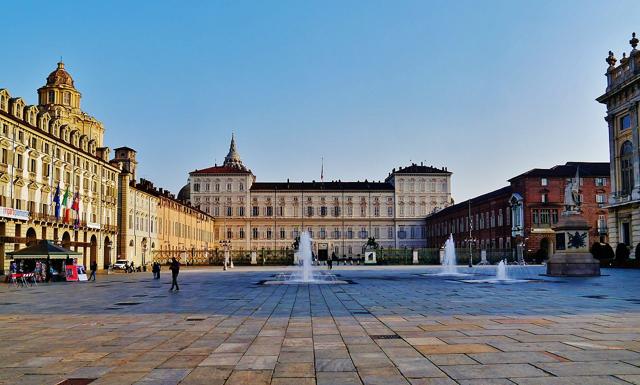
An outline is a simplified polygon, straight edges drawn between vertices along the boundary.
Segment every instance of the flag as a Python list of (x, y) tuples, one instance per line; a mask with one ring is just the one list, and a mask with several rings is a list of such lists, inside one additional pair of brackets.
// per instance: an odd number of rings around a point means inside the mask
[(55, 203), (55, 215), (57, 221), (60, 217), (60, 187), (58, 182), (58, 184), (53, 199), (53, 203)]
[(67, 185), (61, 204), (64, 210), (64, 218), (63, 222), (68, 224), (69, 220), (69, 213), (68, 204), (69, 192), (68, 187)]
[(324, 175), (323, 168), (324, 170), (323, 165), (323, 158), (322, 156), (321, 171), (321, 183), (323, 180), (323, 173)]
[(76, 192), (74, 195), (73, 201), (71, 207), (74, 210), (78, 213), (79, 213), (79, 192)]

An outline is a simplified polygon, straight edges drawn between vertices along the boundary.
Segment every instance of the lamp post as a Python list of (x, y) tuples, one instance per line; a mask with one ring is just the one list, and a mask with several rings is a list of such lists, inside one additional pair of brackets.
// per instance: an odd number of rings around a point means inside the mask
[(464, 241), (467, 241), (469, 246), (469, 254), (468, 267), (472, 267), (472, 244), (476, 241), (472, 236), (472, 229), (473, 227), (471, 217), (471, 200), (469, 200), (468, 203), (469, 231), (468, 238)]

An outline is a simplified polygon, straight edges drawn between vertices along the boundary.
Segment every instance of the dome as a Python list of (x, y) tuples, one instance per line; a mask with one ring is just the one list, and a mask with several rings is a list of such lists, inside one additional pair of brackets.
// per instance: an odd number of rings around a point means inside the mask
[(187, 184), (181, 188), (177, 196), (177, 199), (181, 201), (190, 202), (190, 186), (191, 185)]
[(47, 81), (46, 86), (60, 86), (62, 85), (67, 86), (74, 87), (74, 83), (72, 78), (70, 74), (64, 69), (64, 62), (58, 62), (56, 70), (49, 74)]

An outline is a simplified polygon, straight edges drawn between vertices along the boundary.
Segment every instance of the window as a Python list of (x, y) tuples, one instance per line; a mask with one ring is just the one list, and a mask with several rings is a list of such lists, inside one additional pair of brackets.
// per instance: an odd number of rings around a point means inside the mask
[(238, 216), (243, 217), (244, 217), (244, 207), (240, 206), (242, 207), (238, 207), (237, 213), (238, 211)]
[(226, 216), (231, 217), (233, 215), (232, 212), (232, 207), (228, 206), (226, 208)]
[(546, 178), (541, 178), (541, 186), (548, 186), (548, 179)]
[(257, 206), (253, 206), (252, 209), (252, 216), (259, 216), (259, 207)]
[(244, 185), (243, 183), (239, 183), (239, 191), (244, 191)]
[(266, 233), (266, 238), (268, 239), (272, 239), (272, 230), (269, 226), (269, 228), (267, 228)]
[(388, 217), (392, 217), (393, 215), (393, 208), (392, 206), (388, 206), (387, 209), (387, 215)]
[(319, 234), (320, 239), (325, 239), (326, 237), (326, 230), (323, 226), (322, 228), (321, 226)]
[(607, 178), (603, 178), (602, 177), (598, 178), (595, 178), (595, 186), (599, 187), (603, 187), (607, 185)]
[(390, 226), (387, 229), (387, 238), (389, 239), (393, 239), (393, 228), (394, 227)]
[(233, 237), (232, 229), (231, 228), (227, 228), (226, 233), (227, 240), (228, 239), (232, 239)]
[(631, 126), (631, 118), (629, 114), (623, 115), (625, 116), (620, 117), (620, 130), (624, 130), (630, 128)]
[(314, 208), (312, 206), (308, 206), (307, 209), (307, 216), (312, 217), (314, 212)]
[(194, 183), (194, 192), (199, 192), (200, 190), (200, 184), (198, 183)]
[(286, 234), (285, 229), (286, 228), (282, 227), (280, 229), (280, 239), (284, 239), (286, 238)]
[(2, 150), (1, 157), (1, 161), (3, 164), (7, 164), (8, 160), (8, 153), (7, 149), (3, 148)]
[(600, 204), (604, 204), (605, 202), (605, 194), (596, 194), (596, 203)]
[(215, 191), (218, 192), (220, 191), (220, 185), (221, 184), (217, 183), (215, 185)]
[(267, 206), (265, 211), (265, 215), (268, 216), (272, 216), (273, 214), (273, 207), (271, 206)]
[(340, 239), (340, 235), (341, 236), (339, 228), (334, 228), (334, 233), (333, 235), (334, 239)]
[(340, 216), (340, 208), (339, 206), (335, 206), (333, 209), (333, 215), (336, 217)]
[(630, 141), (625, 141), (621, 147), (620, 156), (620, 163), (621, 185), (621, 193), (624, 195), (630, 195), (632, 189), (634, 185), (633, 170), (633, 150), (632, 145)]
[(375, 217), (379, 217), (380, 215), (380, 210), (379, 206), (374, 206), (374, 215)]
[(71, 103), (71, 96), (69, 92), (64, 92), (63, 97), (63, 104), (68, 105), (72, 104)]
[(253, 228), (252, 231), (252, 239), (258, 239), (258, 228)]
[(49, 91), (48, 99), (48, 103), (51, 104), (55, 103), (55, 91), (51, 90), (52, 91)]
[(244, 228), (240, 228), (239, 231), (239, 237), (240, 239), (244, 239), (245, 237), (245, 233)]
[(347, 239), (353, 239), (353, 230), (350, 226), (347, 230)]
[(326, 206), (322, 206), (320, 209), (320, 215), (324, 217), (325, 216), (327, 215), (327, 208)]
[(544, 203), (548, 203), (548, 194), (546, 193), (542, 193), (541, 196), (541, 202)]

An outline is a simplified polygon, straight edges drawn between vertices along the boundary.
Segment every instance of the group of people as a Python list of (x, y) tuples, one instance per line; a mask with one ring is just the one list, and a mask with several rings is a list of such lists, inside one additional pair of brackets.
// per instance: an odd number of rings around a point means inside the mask
[[(172, 285), (170, 291), (174, 290), (179, 291), (179, 288), (177, 280), (181, 264), (177, 260), (174, 256), (171, 261), (169, 269), (170, 269), (172, 273)], [(152, 272), (155, 279), (160, 279), (161, 266), (159, 262), (153, 262), (152, 267)]]

